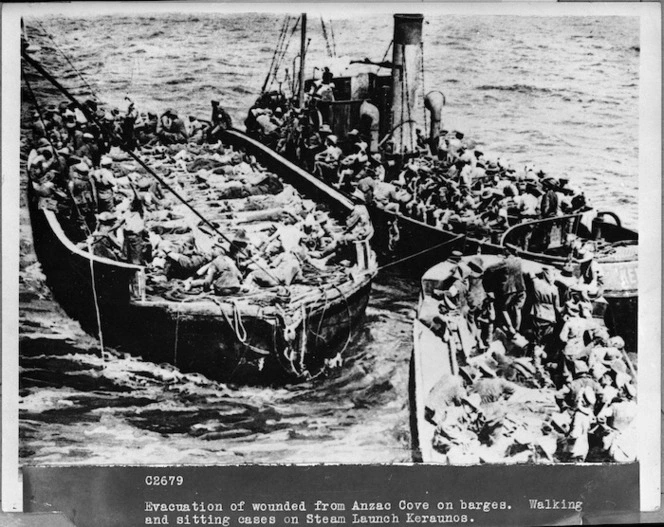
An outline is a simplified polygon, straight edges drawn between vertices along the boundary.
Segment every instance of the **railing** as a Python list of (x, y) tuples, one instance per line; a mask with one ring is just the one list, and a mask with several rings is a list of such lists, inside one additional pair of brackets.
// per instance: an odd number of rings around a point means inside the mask
[(571, 234), (578, 235), (581, 225), (581, 214), (575, 214), (543, 219), (519, 224), (507, 230), (502, 236), (501, 245), (514, 247), (526, 252), (542, 253), (548, 250), (557, 249), (565, 245), (567, 235)]

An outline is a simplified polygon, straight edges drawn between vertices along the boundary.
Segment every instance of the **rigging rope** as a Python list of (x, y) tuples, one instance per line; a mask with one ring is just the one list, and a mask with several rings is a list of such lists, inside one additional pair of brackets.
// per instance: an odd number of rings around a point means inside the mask
[[(257, 261), (241, 246), (239, 246), (218, 229), (211, 221), (206, 218), (136, 154), (131, 150), (126, 147), (122, 141), (120, 141), (123, 150), (139, 164), (144, 169), (191, 211), (206, 225), (225, 241), (235, 248), (257, 266), (261, 270), (281, 285), (283, 281), (276, 277)], [(87, 119), (99, 127), (100, 131), (104, 133), (110, 138), (117, 138), (117, 136), (111, 128), (100, 122), (98, 118), (92, 113), (88, 107), (83, 105), (65, 88), (36, 61), (23, 50), (22, 53), (23, 58), (30, 64), (43, 76), (69, 99), (83, 112)]]
[(299, 26), (301, 18), (298, 18), (293, 27), (291, 31), (288, 39), (285, 43), (285, 46), (282, 45), (282, 50), (277, 59), (275, 66), (273, 75), (268, 85), (268, 89), (270, 88), (276, 78), (278, 71), (279, 71), (290, 46), (292, 39)]
[[(402, 64), (402, 69), (397, 70), (400, 76), (401, 92), (400, 102), (401, 108), (400, 107), (401, 114), (400, 119), (401, 123), (400, 132), (400, 144), (399, 146), (400, 150), (399, 154), (403, 154), (403, 145), (404, 125), (403, 127), (404, 119), (404, 100), (403, 102), (404, 94), (404, 81), (405, 69)], [(406, 46), (402, 45), (402, 62), (403, 64), (403, 52)]]
[[(96, 282), (94, 270), (94, 265), (93, 258), (89, 258), (90, 271), (91, 277), (92, 291), (94, 300), (100, 345), (100, 353), (102, 360), (104, 357), (104, 342), (102, 329), (101, 324), (101, 317), (96, 288)], [(88, 237), (88, 251), (92, 256), (92, 247), (90, 239)]]
[[(381, 63), (385, 63), (386, 59), (393, 44), (393, 40), (388, 43), (388, 45), (381, 61), (379, 64)], [(376, 75), (380, 69), (380, 66), (376, 66)]]
[(426, 108), (424, 104), (424, 99), (426, 95), (425, 85), (424, 64), (424, 43), (422, 40), (420, 43), (420, 66), (422, 93), (422, 105), (424, 128), (424, 132), (426, 133), (429, 127), (428, 123), (427, 114)]
[[(46, 126), (40, 105), (33, 90), (22, 66), (22, 75), (30, 96), (34, 104), (38, 114), (42, 125), (46, 131)], [(79, 220), (80, 220), (85, 232), (88, 237), (92, 234), (83, 215), (80, 210), (76, 201), (70, 189), (67, 188), (69, 197), (71, 200), (75, 211)], [(55, 155), (56, 149), (50, 137), (46, 135), (44, 137), (48, 142), (52, 150), (54, 158), (60, 171), (63, 171), (67, 167), (62, 165), (60, 156)]]
[(57, 43), (43, 25), (40, 21), (37, 21), (42, 30), (46, 35), (53, 43), (56, 48), (65, 59), (81, 80), (88, 89), (92, 97), (99, 101), (99, 100), (94, 93), (94, 91), (80, 72), (74, 65), (66, 54), (62, 50)]
[(395, 266), (438, 249), (448, 244), (456, 242), (460, 240), (464, 235), (458, 235), (458, 236), (450, 240), (441, 243), (429, 248), (417, 252), (384, 265), (378, 268), (377, 271), (381, 271), (388, 268)]
[(287, 15), (283, 22), (278, 39), (277, 44), (275, 47), (268, 71), (261, 90), (261, 93), (265, 92), (267, 86), (270, 79), (272, 75), (276, 58), (279, 52), (289, 24), (290, 22), (290, 15)]
[(320, 19), (324, 38), (328, 57), (332, 58), (333, 54), (330, 43), (325, 23), (323, 18), (321, 15)]
[(329, 29), (331, 38), (333, 57), (337, 57), (337, 51), (335, 38), (334, 34), (332, 21), (330, 19), (329, 25)]
[[(407, 61), (405, 55), (405, 44), (403, 47), (403, 76), (404, 88), (406, 100), (406, 110), (408, 122), (412, 122), (411, 115), (410, 99), (408, 78)], [(413, 144), (413, 133), (412, 126), (410, 126), (408, 132), (408, 139), (410, 146), (410, 151), (413, 152), (415, 151)], [(402, 102), (403, 104), (403, 97)]]

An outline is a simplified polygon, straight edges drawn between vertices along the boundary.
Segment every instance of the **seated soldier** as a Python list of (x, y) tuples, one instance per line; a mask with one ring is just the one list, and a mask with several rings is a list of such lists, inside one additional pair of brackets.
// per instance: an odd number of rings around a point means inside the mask
[[(113, 213), (106, 211), (97, 215), (97, 227), (89, 239), (89, 245), (94, 255), (107, 258), (118, 261), (122, 259), (122, 246), (115, 234), (120, 225)], [(86, 242), (84, 249), (88, 250), (88, 245)]]
[(314, 174), (324, 180), (331, 183), (336, 181), (337, 171), (339, 164), (339, 160), (342, 153), (341, 149), (337, 145), (337, 137), (334, 135), (329, 135), (326, 139), (326, 148), (315, 156), (314, 170)]
[(368, 161), (368, 157), (366, 153), (366, 143), (362, 142), (354, 143), (354, 152), (341, 160), (339, 167), (339, 178), (336, 186), (340, 188), (347, 189), (356, 176), (362, 172)]
[(182, 143), (186, 143), (188, 139), (188, 136), (184, 122), (179, 118), (176, 112), (172, 109), (167, 109), (162, 115), (159, 120), (157, 126), (156, 134), (162, 144), (166, 145)]
[(209, 291), (211, 288), (216, 295), (224, 295), (233, 294), (239, 292), (242, 282), (242, 275), (236, 264), (234, 256), (238, 249), (238, 246), (231, 244), (227, 244), (227, 248), (218, 250), (216, 255), (212, 261), (204, 265), (197, 270), (195, 276), (204, 276), (204, 278), (197, 278), (189, 277), (185, 282), (184, 288), (188, 291), (193, 287), (203, 287), (204, 291)]
[(284, 246), (279, 238), (275, 238), (266, 249), (266, 253), (271, 262), (268, 268), (264, 267), (251, 271), (245, 280), (242, 286), (242, 290), (247, 291), (257, 290), (257, 286), (264, 287), (274, 287), (282, 285), (290, 285), (297, 279), (301, 277), (302, 271), (302, 267), (299, 259), (294, 252), (284, 250)]

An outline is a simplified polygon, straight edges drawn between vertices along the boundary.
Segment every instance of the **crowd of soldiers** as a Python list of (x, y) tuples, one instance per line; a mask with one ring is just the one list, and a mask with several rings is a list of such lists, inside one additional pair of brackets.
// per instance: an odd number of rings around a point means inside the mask
[[(304, 279), (305, 275), (320, 274), (352, 261), (353, 242), (368, 235), (371, 225), (365, 209), (358, 207), (349, 215), (345, 225), (339, 225), (314, 203), (304, 199), (250, 156), (226, 146), (219, 139), (220, 132), (232, 125), (230, 116), (213, 100), (213, 119), (203, 127), (191, 118), (186, 126), (174, 110), (166, 110), (155, 124), (150, 121), (155, 114), (147, 113), (148, 126), (130, 102), (126, 112), (101, 110), (94, 101), (86, 101), (84, 111), (72, 104), (53, 105), (32, 115), (32, 146), (27, 163), (29, 178), (40, 207), (56, 211), (68, 236), (95, 255), (145, 266), (153, 284), (179, 284), (180, 291), (203, 290), (222, 295), (293, 283)], [(167, 186), (178, 189), (204, 217), (211, 218), (218, 229), (211, 228), (172, 196), (152, 174), (123, 151), (136, 150), (151, 157), (153, 167)]]
[(355, 195), (366, 203), (374, 203), (388, 211), (397, 212), (443, 229), (466, 233), (479, 239), (496, 241), (508, 226), (518, 222), (589, 210), (583, 191), (570, 185), (569, 178), (550, 176), (529, 166), (517, 171), (499, 159), (490, 159), (477, 148), (476, 142), (457, 131), (441, 130), (436, 145), (431, 145), (418, 128), (416, 153), (406, 157), (405, 162), (395, 161), (392, 141), (387, 137), (374, 152), (370, 147), (371, 141), (366, 131), (352, 130), (341, 140), (326, 123), (314, 124), (316, 96), (308, 99), (307, 107), (299, 109), (277, 93), (260, 98), (250, 110), (246, 121), (247, 131), (286, 157), (299, 163), (306, 169), (331, 185)]
[[(545, 265), (525, 272), (521, 260), (509, 251), (499, 263), (487, 266), (479, 256), (457, 262), (449, 278), (430, 294), (437, 302), (437, 313), (420, 318), (458, 356), (460, 376), (455, 380), (446, 375), (433, 389), (427, 402), (428, 417), (437, 426), (434, 444), (439, 451), (452, 456), (460, 452), (481, 451), (480, 445), (501, 445), (505, 457), (518, 453), (523, 461), (541, 460), (584, 461), (629, 461), (635, 459), (634, 422), (636, 414), (635, 370), (620, 336), (611, 336), (595, 310), (602, 305), (602, 274), (594, 259), (591, 244), (577, 244), (578, 240), (569, 240), (574, 259), (560, 273)], [(552, 411), (543, 426), (541, 422), (528, 423), (527, 416), (520, 423), (509, 415), (509, 399), (519, 386), (528, 386), (533, 394), (542, 389), (554, 392), (557, 411)]]

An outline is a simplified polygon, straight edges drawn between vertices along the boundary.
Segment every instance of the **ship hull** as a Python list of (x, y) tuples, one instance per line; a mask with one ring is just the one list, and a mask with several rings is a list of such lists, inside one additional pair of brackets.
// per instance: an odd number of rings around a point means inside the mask
[[(98, 338), (102, 344), (159, 363), (171, 363), (184, 372), (198, 372), (212, 379), (228, 382), (267, 384), (309, 379), (342, 364), (342, 355), (362, 321), (369, 300), (372, 280), (376, 273), (375, 257), (365, 253), (365, 268), (353, 270), (347, 280), (335, 286), (317, 288), (304, 299), (281, 298), (282, 291), (268, 291), (258, 294), (259, 298), (200, 296), (169, 298), (146, 296), (140, 284), (145, 280), (143, 267), (94, 256), (77, 246), (76, 229), (68, 230), (69, 221), (60, 219), (55, 211), (41, 209), (28, 184), (28, 199), (35, 252), (54, 298), (69, 316), (79, 322), (86, 332)], [(234, 137), (234, 144), (247, 149), (305, 195), (324, 205), (336, 216), (348, 215), (353, 205), (324, 188), (319, 189), (279, 156), (239, 134)]]

